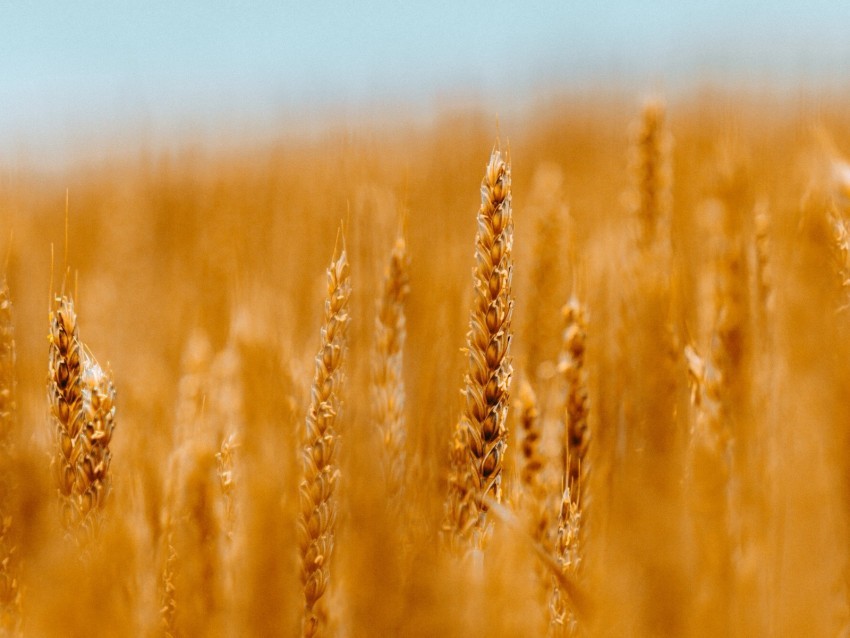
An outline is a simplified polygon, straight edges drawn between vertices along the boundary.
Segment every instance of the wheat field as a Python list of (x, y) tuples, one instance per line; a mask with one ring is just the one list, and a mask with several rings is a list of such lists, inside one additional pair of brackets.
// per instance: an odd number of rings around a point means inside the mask
[(0, 173), (0, 222), (6, 282), (0, 300), (0, 636), (850, 636), (850, 407), (850, 163), (850, 119), (842, 96), (760, 95), (705, 90), (683, 97), (562, 96), (502, 118), (486, 110), (446, 110), (432, 122), (380, 129), (352, 126), (217, 149), (188, 138), (167, 149), (125, 148), (106, 161), (74, 161), (61, 170), (9, 162)]

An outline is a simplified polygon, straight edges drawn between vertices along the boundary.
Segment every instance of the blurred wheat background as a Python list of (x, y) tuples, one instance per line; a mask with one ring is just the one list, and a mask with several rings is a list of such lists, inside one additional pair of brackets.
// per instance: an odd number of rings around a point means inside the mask
[[(271, 121), (246, 105), (244, 136), (217, 114), (197, 129), (174, 131), (164, 110), (133, 135), (118, 130), (136, 114), (103, 111), (106, 132), (81, 141), (96, 120), (69, 115), (67, 130), (35, 105), (36, 128), (15, 109), (0, 128), (0, 225), (5, 283), (0, 302), (0, 636), (838, 636), (850, 633), (850, 455), (850, 315), (850, 185), (848, 96), (838, 85), (778, 75), (763, 86), (732, 80), (649, 80), (638, 72), (588, 85), (582, 76), (561, 77), (526, 100), (504, 100), (522, 63), (515, 60), (473, 97), (456, 95), (424, 110), (407, 105), (386, 124), (387, 102), (368, 115), (299, 112)], [(841, 52), (827, 37), (822, 75)]]

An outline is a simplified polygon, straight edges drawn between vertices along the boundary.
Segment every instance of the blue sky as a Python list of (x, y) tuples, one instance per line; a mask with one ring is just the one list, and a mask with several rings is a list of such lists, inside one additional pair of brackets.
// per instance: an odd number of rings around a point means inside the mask
[(600, 86), (677, 91), (710, 79), (716, 83), (756, 81), (788, 86), (841, 86), (850, 69), (850, 2), (819, 0), (807, 2), (704, 1), (700, 2), (609, 1), (490, 2), (199, 2), (12, 2), (0, 0), (0, 147), (33, 147), (49, 139), (68, 145), (130, 129), (157, 132), (287, 120), (336, 109), (365, 113), (376, 106), (415, 105), (427, 109), (438, 98), (460, 94), (483, 100), (495, 110), (509, 108), (551, 89), (586, 90)]

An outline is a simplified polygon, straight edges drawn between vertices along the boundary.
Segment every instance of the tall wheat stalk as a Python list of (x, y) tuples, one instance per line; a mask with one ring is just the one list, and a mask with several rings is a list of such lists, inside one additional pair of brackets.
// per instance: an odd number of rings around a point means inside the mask
[(671, 138), (664, 125), (665, 115), (665, 106), (660, 100), (650, 100), (644, 106), (640, 122), (635, 130), (635, 138), (632, 148), (631, 169), (636, 189), (633, 202), (634, 212), (640, 223), (640, 242), (643, 247), (651, 247), (662, 232), (669, 232), (671, 201), (671, 171), (670, 160)]
[(390, 501), (396, 508), (401, 504), (404, 489), (406, 457), (405, 389), (403, 375), (403, 360), (406, 331), (404, 304), (409, 291), (409, 260), (404, 234), (400, 233), (391, 252), (389, 263), (384, 276), (375, 325), (375, 351), (373, 361), (373, 403), (376, 425), (382, 437), (384, 474)]
[(327, 631), (328, 615), (323, 597), (330, 579), (330, 561), (333, 550), (338, 507), (335, 492), (340, 473), (336, 455), (336, 448), (339, 438), (337, 430), (337, 417), (341, 403), (342, 366), (346, 347), (346, 334), (350, 319), (348, 306), (351, 289), (347, 256), (343, 240), (342, 250), (333, 260), (327, 272), (327, 291), (319, 351), (315, 358), (315, 369), (311, 391), (311, 399), (306, 419), (306, 435), (302, 451), (302, 464), (303, 478), (300, 485), (300, 509), (298, 524), (304, 604), (302, 630), (304, 637), (324, 635)]
[(566, 398), (564, 406), (565, 430), (565, 460), (564, 465), (566, 472), (564, 485), (570, 491), (572, 500), (584, 505), (585, 499), (578, 496), (586, 490), (588, 468), (587, 453), (590, 440), (590, 432), (588, 423), (589, 405), (587, 382), (587, 371), (585, 367), (585, 355), (587, 335), (587, 313), (583, 306), (574, 295), (562, 310), (564, 322), (563, 342), (560, 367), (566, 386)]
[[(562, 494), (559, 505), (555, 549), (555, 555), (563, 574), (576, 577), (582, 558), (581, 536), (583, 516), (587, 507), (587, 479), (589, 474), (588, 451), (590, 440), (589, 418), (588, 375), (585, 363), (587, 332), (587, 310), (574, 294), (562, 309), (564, 327), (559, 367), (565, 383), (565, 392), (563, 408), (564, 434), (562, 466), (564, 470), (561, 486)], [(550, 605), (551, 619), (550, 636), (572, 635), (577, 626), (575, 616), (569, 605), (569, 601), (556, 582), (553, 588)]]
[(510, 353), (513, 300), (511, 296), (513, 228), (511, 197), (510, 165), (498, 149), (492, 152), (481, 187), (481, 204), (478, 214), (478, 231), (476, 237), (476, 265), (473, 271), (474, 296), (466, 349), (468, 366), (463, 391), (465, 400), (460, 420), (455, 430), (451, 456), (452, 470), (449, 485), (447, 526), (457, 534), (482, 545), (487, 531), (485, 498), (502, 502), (502, 470), (506, 446), (506, 425), (512, 369)]

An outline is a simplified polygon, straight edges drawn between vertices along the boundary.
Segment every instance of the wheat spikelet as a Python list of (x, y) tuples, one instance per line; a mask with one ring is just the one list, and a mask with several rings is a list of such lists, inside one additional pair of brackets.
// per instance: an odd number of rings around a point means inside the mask
[(540, 475), (544, 462), (540, 452), (541, 436), (537, 399), (532, 386), (527, 380), (523, 379), (520, 384), (516, 402), (518, 416), (521, 457), (520, 477), (523, 488), (529, 494), (536, 493), (540, 488), (541, 480)]
[(373, 404), (376, 424), (383, 441), (383, 462), (385, 479), (391, 503), (399, 505), (403, 494), (406, 459), (406, 427), (404, 414), (405, 394), (403, 375), (403, 354), (406, 335), (406, 325), (404, 305), (409, 289), (408, 275), (409, 261), (404, 235), (400, 233), (391, 252), (389, 264), (384, 276), (381, 295), (378, 301), (378, 313), (375, 324), (376, 340), (373, 368)]
[(13, 528), (16, 522), (12, 513), (12, 495), (15, 488), (11, 465), (14, 461), (14, 440), (16, 424), (15, 342), (11, 300), (8, 285), (4, 277), (0, 289), (0, 636), (16, 636), (20, 630), (21, 616), (21, 595), (18, 570), (18, 550), (15, 537), (19, 530)]
[(579, 499), (579, 489), (586, 485), (588, 468), (586, 459), (590, 438), (588, 423), (589, 405), (587, 385), (587, 372), (585, 368), (585, 353), (587, 334), (587, 313), (583, 306), (574, 295), (562, 310), (564, 322), (563, 342), (560, 369), (566, 384), (566, 399), (564, 408), (565, 426), (565, 452), (564, 467), (566, 471), (565, 484), (570, 491), (572, 500), (577, 500), (584, 504), (584, 499)]
[[(223, 439), (219, 450), (215, 455), (216, 465), (221, 497), (223, 501), (221, 520), (222, 531), (221, 548), (221, 561), (223, 601), (229, 607), (228, 611), (237, 606), (237, 596), (236, 585), (238, 564), (244, 556), (244, 536), (236, 532), (241, 527), (239, 514), (240, 504), (237, 492), (244, 488), (237, 479), (237, 460), (239, 444), (236, 433), (232, 432)], [(236, 622), (235, 614), (229, 613), (226, 620), (230, 623)], [(236, 626), (228, 625), (229, 632), (236, 631)]]
[[(582, 528), (582, 509), (579, 502), (571, 497), (569, 487), (565, 487), (559, 511), (555, 550), (555, 558), (562, 575), (574, 581), (577, 577), (582, 559), (580, 543)], [(574, 636), (578, 626), (576, 614), (572, 606), (576, 602), (571, 599), (560, 580), (554, 579), (549, 606), (550, 612), (549, 636)]]
[(336, 457), (336, 448), (339, 436), (336, 429), (336, 418), (339, 410), (343, 360), (346, 347), (346, 333), (350, 319), (348, 305), (351, 289), (346, 251), (344, 245), (338, 257), (335, 256), (327, 272), (327, 297), (325, 304), (320, 347), (315, 359), (315, 370), (311, 392), (311, 399), (306, 420), (306, 436), (302, 452), (303, 479), (300, 485), (299, 541), (301, 558), (301, 578), (304, 589), (304, 609), (302, 625), (303, 636), (321, 636), (327, 631), (327, 614), (322, 598), (328, 585), (330, 560), (333, 549), (337, 511), (337, 502), (334, 494), (339, 475)]
[(462, 536), (474, 535), (477, 544), (483, 543), (487, 528), (485, 499), (502, 502), (502, 469), (506, 445), (506, 420), (512, 369), (509, 353), (511, 340), (510, 332), (513, 303), (511, 295), (513, 224), (511, 212), (510, 167), (499, 150), (493, 150), (481, 187), (481, 204), (478, 214), (478, 232), (476, 236), (476, 265), (473, 272), (474, 297), (466, 348), (468, 365), (463, 392), (465, 401), (460, 421), (456, 429), (452, 449), (452, 472), (449, 488), (447, 525)]
[[(588, 424), (589, 408), (585, 354), (587, 335), (587, 311), (574, 294), (562, 310), (564, 326), (562, 347), (559, 366), (566, 388), (565, 400), (563, 409), (565, 438), (562, 459), (564, 471), (561, 487), (562, 493), (556, 532), (555, 555), (563, 573), (576, 577), (581, 560), (581, 530), (582, 516), (586, 508), (585, 495), (589, 465), (587, 461), (590, 433)], [(577, 621), (566, 597), (556, 581), (553, 586), (550, 602), (550, 636), (573, 635), (577, 628)]]
[(76, 464), (79, 457), (78, 439), (86, 421), (83, 406), (83, 348), (78, 334), (77, 319), (73, 302), (70, 298), (63, 296), (57, 300), (57, 307), (50, 314), (48, 395), (56, 434), (58, 452), (54, 457), (52, 463), (60, 497), (63, 521), (69, 527), (78, 518), (74, 501), (76, 494)]
[(53, 459), (52, 464), (59, 490), (63, 521), (68, 529), (84, 529), (91, 533), (98, 529), (100, 513), (109, 493), (111, 482), (109, 468), (111, 456), (109, 447), (115, 423), (115, 390), (110, 373), (104, 372), (80, 339), (73, 301), (65, 295), (57, 299), (57, 308), (50, 313), (48, 397), (56, 432), (58, 452)]
[(228, 542), (233, 542), (238, 519), (236, 469), (238, 453), (244, 429), (243, 416), (243, 389), (241, 380), (242, 364), (239, 349), (232, 337), (223, 350), (218, 353), (212, 363), (209, 378), (209, 386), (216, 390), (210, 394), (210, 415), (212, 423), (211, 430), (220, 443), (216, 458), (224, 510), (224, 524), (225, 536)]
[[(519, 509), (524, 518), (528, 534), (538, 548), (554, 561), (556, 556), (557, 538), (556, 520), (552, 516), (551, 482), (544, 473), (546, 461), (542, 448), (542, 433), (540, 414), (536, 395), (532, 386), (526, 379), (522, 377), (514, 404), (519, 451), (521, 451), (519, 473), (520, 482)], [(552, 580), (551, 567), (538, 559), (535, 563), (535, 570), (539, 582), (541, 603), (548, 604), (552, 589)]]
[(519, 446), (521, 453), (520, 471), (521, 501), (533, 539), (549, 552), (554, 550), (553, 522), (551, 514), (551, 482), (544, 473), (547, 459), (543, 451), (543, 433), (537, 399), (533, 388), (527, 380), (523, 379), (520, 384), (515, 405), (517, 417)]
[(219, 452), (216, 453), (217, 471), (224, 502), (225, 530), (226, 537), (232, 540), (237, 520), (236, 514), (234, 465), (236, 450), (238, 443), (234, 434), (229, 434), (222, 441)]
[(671, 139), (664, 126), (665, 110), (663, 103), (653, 99), (645, 104), (639, 124), (636, 129), (631, 161), (631, 168), (636, 189), (633, 206), (636, 216), (640, 223), (640, 244), (645, 248), (652, 246), (661, 232), (667, 232), (670, 219), (671, 196), (670, 192), (671, 182), (670, 153)]
[(80, 434), (79, 441), (80, 457), (76, 467), (77, 477), (76, 482), (78, 508), (84, 524), (96, 530), (100, 522), (99, 517), (111, 489), (111, 477), (110, 468), (111, 454), (109, 447), (115, 425), (115, 390), (111, 373), (104, 371), (90, 355), (86, 355), (83, 376), (83, 407), (85, 418), (85, 424)]

